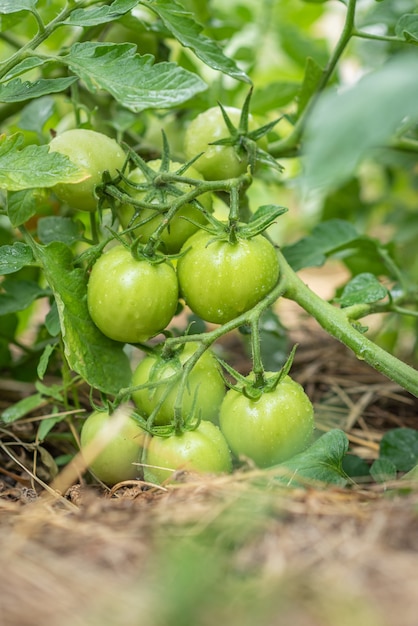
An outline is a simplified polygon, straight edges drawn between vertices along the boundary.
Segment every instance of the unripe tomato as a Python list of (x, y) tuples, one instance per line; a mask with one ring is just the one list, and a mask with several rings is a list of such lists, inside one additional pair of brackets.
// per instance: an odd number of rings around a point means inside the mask
[[(184, 141), (184, 150), (187, 160), (191, 159), (204, 152), (193, 164), (193, 167), (201, 173), (206, 180), (218, 180), (238, 177), (246, 171), (249, 164), (247, 154), (243, 151), (238, 152), (232, 145), (210, 145), (211, 143), (231, 136), (225, 122), (220, 107), (216, 106), (208, 109), (198, 115), (195, 119), (191, 121), (186, 131)], [(223, 107), (234, 126), (238, 126), (241, 113), (239, 109), (232, 107)], [(254, 130), (259, 126), (250, 114), (248, 121), (248, 130)], [(264, 138), (259, 141), (261, 147), (265, 149), (268, 145)]]
[(87, 303), (91, 318), (100, 330), (108, 337), (117, 341), (129, 343), (144, 342), (164, 329), (175, 314), (178, 303), (178, 284), (175, 270), (169, 262), (154, 264), (145, 259), (136, 260), (124, 245), (117, 245), (106, 252), (98, 259), (92, 268), (87, 288)]
[(144, 474), (146, 479), (154, 482), (161, 483), (172, 477), (174, 471), (183, 470), (199, 473), (229, 473), (232, 469), (232, 464), (230, 452), (224, 437), (218, 427), (211, 422), (202, 421), (194, 431), (187, 431), (179, 435), (174, 434), (168, 437), (153, 436), (147, 447), (146, 460), (147, 467), (144, 468)]
[(50, 150), (64, 154), (75, 164), (87, 171), (89, 176), (84, 180), (76, 183), (59, 183), (53, 187), (53, 191), (59, 199), (73, 208), (84, 211), (94, 211), (97, 207), (97, 200), (94, 194), (95, 187), (102, 182), (102, 173), (108, 170), (111, 176), (115, 176), (118, 169), (122, 168), (126, 158), (125, 153), (115, 140), (101, 133), (87, 129), (70, 129), (54, 137), (50, 143)]
[[(229, 390), (226, 394), (220, 410), (220, 427), (233, 453), (238, 456), (242, 455), (253, 460), (256, 465), (263, 468), (283, 462), (305, 449), (309, 443), (314, 429), (314, 413), (312, 404), (301, 385), (287, 375), (273, 390), (264, 392), (258, 399), (252, 400), (242, 393), (233, 389)], [(273, 374), (267, 372), (266, 377)], [(248, 380), (252, 380), (251, 374)]]
[[(140, 462), (145, 440), (145, 432), (131, 417), (127, 416), (120, 430), (95, 458), (90, 464), (90, 468), (97, 477), (109, 486), (122, 481), (132, 479), (141, 474), (137, 464)], [(100, 435), (109, 424), (112, 418), (107, 411), (96, 411), (85, 420), (80, 434), (81, 450), (85, 449), (95, 438)]]
[(184, 243), (182, 250), (185, 254), (178, 259), (177, 270), (181, 294), (192, 311), (208, 322), (223, 324), (250, 309), (273, 289), (279, 277), (279, 264), (274, 247), (262, 234), (249, 239), (239, 239), (235, 244), (223, 239), (214, 239), (213, 235), (202, 230), (195, 234)]
[[(184, 416), (190, 415), (193, 406), (200, 419), (217, 422), (219, 409), (225, 393), (225, 386), (217, 360), (210, 350), (206, 350), (196, 363), (187, 378), (187, 385), (183, 395), (182, 408)], [(193, 343), (186, 343), (182, 351), (171, 358), (166, 360), (156, 355), (148, 355), (139, 363), (133, 375), (132, 385), (141, 385), (151, 381), (155, 382), (164, 380), (181, 370), (182, 365), (189, 359), (196, 350), (197, 344)], [(173, 420), (174, 406), (179, 386), (179, 381), (175, 381), (167, 395), (167, 388), (164, 384), (153, 388), (147, 388), (133, 392), (132, 398), (141, 414), (148, 417), (165, 396), (160, 408), (155, 416), (154, 425), (168, 424)]]
[[(190, 219), (199, 224), (203, 224), (207, 221), (201, 211), (191, 204), (185, 204), (177, 213), (163, 232), (161, 238), (162, 249), (169, 254), (177, 253), (183, 244), (198, 228)], [(133, 231), (136, 237), (141, 236), (141, 242), (147, 242), (164, 217), (163, 213), (149, 209), (141, 209), (139, 215), (131, 225), (131, 221), (136, 209), (130, 204), (121, 204), (118, 209), (119, 218), (123, 229), (148, 219), (146, 223), (141, 224)], [(128, 175), (128, 180), (137, 184), (142, 184), (146, 182), (145, 174), (137, 167)], [(144, 201), (149, 192), (136, 190), (131, 187), (127, 186), (127, 190), (133, 198), (139, 201)], [(212, 207), (211, 195), (206, 193), (199, 197), (199, 201), (207, 211), (211, 211)], [(187, 184), (177, 183), (175, 187), (183, 193), (191, 191), (193, 187)], [(202, 179), (201, 174), (192, 168), (188, 168), (186, 175), (191, 178)], [(149, 168), (159, 171), (161, 160), (147, 161)], [(178, 195), (171, 194), (168, 188), (165, 193), (166, 201), (177, 199)], [(175, 162), (170, 162), (170, 171), (174, 172), (180, 168), (182, 164)], [(158, 203), (160, 195), (158, 194), (150, 201)], [(165, 188), (160, 187), (160, 192)]]

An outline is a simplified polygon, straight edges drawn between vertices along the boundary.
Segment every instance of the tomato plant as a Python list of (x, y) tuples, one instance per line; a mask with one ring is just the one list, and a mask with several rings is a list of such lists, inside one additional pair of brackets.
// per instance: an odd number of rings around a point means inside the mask
[[(188, 126), (185, 135), (184, 149), (187, 158), (191, 159), (200, 155), (193, 165), (207, 180), (217, 180), (237, 177), (245, 172), (249, 165), (249, 156), (242, 142), (240, 135), (235, 138), (231, 137), (232, 145), (216, 144), (217, 141), (228, 138), (230, 134), (220, 107), (212, 107), (199, 114)], [(225, 107), (224, 110), (233, 125), (238, 125), (241, 117), (241, 110), (233, 107)], [(258, 126), (251, 114), (247, 120), (248, 130), (253, 130)], [(266, 141), (262, 140), (262, 145), (266, 147)]]
[(205, 321), (223, 324), (251, 308), (272, 290), (277, 282), (279, 274), (279, 266), (276, 252), (272, 244), (261, 235), (248, 239), (239, 238), (233, 242), (226, 238), (218, 239), (206, 231), (199, 231), (186, 241), (182, 249), (183, 254), (178, 261), (177, 269), (181, 293), (189, 307)]
[[(260, 467), (269, 467), (287, 460), (305, 449), (311, 441), (314, 425), (314, 412), (312, 404), (301, 385), (288, 376), (284, 376), (272, 389), (267, 389), (253, 397), (238, 389), (229, 389), (221, 406), (220, 415), (220, 427), (234, 455), (247, 457)], [(272, 372), (264, 374), (267, 378), (275, 376)], [(254, 380), (252, 375), (248, 381)]]
[(176, 312), (178, 300), (178, 285), (175, 270), (167, 261), (154, 263), (144, 258), (135, 259), (128, 248), (120, 245), (107, 250), (96, 262), (92, 268), (87, 287), (87, 301), (90, 314), (97, 327), (108, 337), (117, 341), (129, 343), (139, 343), (147, 340), (165, 328)]
[[(184, 242), (198, 229), (199, 224), (204, 224), (206, 220), (202, 211), (191, 203), (187, 203), (181, 207), (160, 235), (161, 248), (169, 254), (178, 253)], [(141, 168), (136, 168), (127, 177), (127, 189), (133, 185), (144, 188), (142, 190), (134, 188), (130, 195), (134, 200), (157, 204), (175, 201), (178, 197), (179, 192), (184, 194), (191, 190), (191, 186), (181, 182), (174, 187), (169, 183), (152, 185), (152, 180), (146, 186), (147, 178)], [(139, 224), (133, 231), (134, 236), (139, 237), (142, 242), (147, 242), (158, 226), (166, 218), (167, 211), (158, 210), (158, 205), (155, 210), (150, 208), (136, 209), (130, 204), (122, 203), (118, 208), (118, 216), (123, 227), (126, 228)], [(206, 194), (198, 199), (206, 211), (211, 211), (212, 201), (210, 194)], [(147, 173), (149, 168), (156, 173), (161, 172), (161, 160), (147, 161)], [(201, 175), (193, 168), (188, 168), (186, 175), (191, 178), (200, 179)], [(170, 161), (170, 171), (174, 172), (182, 167), (181, 163)], [(139, 214), (135, 217), (137, 210)]]
[[(141, 473), (138, 467), (144, 446), (146, 433), (131, 416), (127, 416), (116, 432), (93, 459), (89, 466), (92, 472), (101, 480), (110, 486), (125, 480), (133, 479)], [(81, 450), (87, 451), (88, 446), (101, 445), (100, 437), (106, 437), (106, 430), (112, 423), (113, 417), (105, 410), (92, 412), (83, 423), (80, 436), (81, 440)]]
[[(217, 360), (210, 350), (206, 350), (199, 358), (188, 374), (181, 401), (181, 411), (185, 418), (189, 417), (192, 412), (202, 420), (217, 422), (219, 409), (225, 393), (225, 386)], [(144, 385), (150, 383), (159, 383), (175, 375), (181, 374), (182, 368), (197, 350), (197, 343), (190, 342), (185, 344), (166, 359), (160, 354), (148, 355), (139, 363), (134, 372), (132, 382), (134, 386)], [(170, 383), (136, 390), (132, 394), (132, 398), (141, 414), (147, 416), (153, 415), (153, 421), (154, 425), (168, 424), (173, 421), (174, 409), (182, 378), (178, 377)]]
[(144, 473), (147, 479), (158, 483), (171, 479), (175, 471), (182, 470), (197, 473), (227, 473), (231, 471), (232, 465), (230, 451), (223, 435), (217, 426), (211, 422), (201, 421), (198, 427), (194, 430), (188, 430), (179, 434), (173, 434), (167, 437), (153, 436), (148, 445), (146, 452), (146, 465)]
[(75, 209), (85, 211), (94, 211), (97, 207), (97, 199), (94, 193), (95, 187), (101, 183), (103, 172), (108, 171), (111, 176), (115, 176), (118, 170), (122, 169), (126, 158), (125, 153), (115, 140), (97, 131), (82, 128), (67, 130), (55, 136), (50, 142), (49, 146), (51, 151), (61, 153), (69, 157), (71, 161), (82, 168), (85, 172), (85, 179), (75, 183), (58, 183), (53, 188), (55, 194), (63, 202)]

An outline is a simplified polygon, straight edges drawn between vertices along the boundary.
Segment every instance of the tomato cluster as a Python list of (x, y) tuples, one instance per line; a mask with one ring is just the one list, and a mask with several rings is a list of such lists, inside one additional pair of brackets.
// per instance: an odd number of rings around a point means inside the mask
[[(133, 371), (129, 398), (131, 414), (110, 441), (103, 439), (113, 419), (112, 410), (95, 411), (85, 420), (81, 433), (82, 451), (99, 447), (88, 463), (95, 476), (108, 484), (143, 476), (147, 481), (160, 482), (170, 479), (177, 470), (200, 472), (231, 472), (234, 459), (245, 458), (261, 468), (282, 462), (308, 445), (313, 430), (313, 408), (303, 389), (288, 376), (268, 373), (256, 381), (252, 375), (235, 385), (227, 381), (215, 353), (204, 340), (205, 334), (189, 339), (187, 335), (155, 343), (160, 333), (170, 336), (172, 323), (182, 303), (205, 322), (220, 325), (236, 320), (235, 326), (273, 291), (279, 280), (280, 270), (275, 249), (262, 232), (268, 222), (262, 219), (252, 224), (242, 223), (232, 195), (229, 219), (221, 222), (212, 215), (212, 197), (205, 187), (205, 180), (233, 179), (242, 176), (250, 166), (250, 152), (241, 149), (252, 145), (241, 140), (243, 121), (238, 109), (208, 110), (189, 125), (185, 145), (186, 155), (192, 159), (201, 152), (193, 167), (172, 161), (164, 153), (161, 159), (144, 161), (139, 156), (126, 155), (115, 141), (97, 132), (81, 129), (67, 131), (51, 140), (51, 150), (62, 152), (88, 173), (79, 183), (56, 185), (55, 195), (72, 208), (91, 212), (97, 205), (99, 183), (104, 189), (109, 179), (117, 190), (108, 202), (119, 230), (111, 241), (97, 247), (98, 254), (89, 266), (87, 289), (87, 306), (92, 322), (108, 338), (116, 342), (135, 345), (147, 354), (140, 359)], [(230, 129), (231, 141), (212, 145)], [(252, 117), (243, 125), (254, 129)]]

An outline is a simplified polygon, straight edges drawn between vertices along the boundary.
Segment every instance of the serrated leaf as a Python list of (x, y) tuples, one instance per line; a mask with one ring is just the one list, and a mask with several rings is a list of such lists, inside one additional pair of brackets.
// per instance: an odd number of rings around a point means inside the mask
[(206, 84), (196, 75), (171, 62), (162, 62), (154, 65), (152, 55), (141, 56), (135, 52), (136, 46), (132, 44), (111, 44), (92, 42), (74, 44), (71, 48), (69, 54), (61, 58), (84, 82), (90, 91), (95, 92), (100, 89), (106, 90), (120, 103), (127, 108), (135, 112), (140, 112), (149, 108), (168, 108), (176, 106), (186, 101), (207, 88)]
[(16, 191), (38, 187), (50, 187), (59, 182), (78, 182), (86, 178), (86, 173), (74, 164), (64, 155), (57, 152), (49, 152), (48, 146), (29, 145), (22, 148), (22, 135), (17, 134), (10, 136), (0, 135), (0, 189), (6, 189), (10, 191)]
[(244, 71), (239, 68), (234, 61), (225, 55), (217, 43), (202, 33), (203, 27), (179, 4), (173, 0), (155, 0), (151, 3), (147, 2), (140, 2), (158, 15), (166, 28), (183, 46), (192, 50), (196, 56), (200, 59), (207, 65), (238, 80), (250, 83), (251, 81)]
[(316, 483), (343, 485), (347, 483), (348, 477), (343, 469), (342, 464), (343, 459), (348, 450), (349, 443), (347, 437), (344, 432), (338, 429), (334, 429), (326, 433), (317, 439), (307, 450), (276, 466), (280, 471), (275, 478), (281, 482), (285, 482), (288, 486), (304, 484), (312, 481)]
[(0, 302), (0, 315), (3, 315), (23, 310), (30, 306), (36, 299), (48, 295), (48, 291), (40, 287), (35, 281), (6, 279), (1, 283)]
[(116, 0), (109, 6), (96, 7), (84, 9), (75, 9), (71, 14), (63, 23), (74, 26), (89, 27), (106, 23), (111, 21), (116, 20), (126, 14), (138, 4), (138, 0)]
[(7, 103), (26, 101), (33, 98), (37, 98), (49, 94), (64, 91), (76, 81), (78, 77), (72, 77), (49, 79), (39, 79), (33, 82), (27, 81), (22, 82), (18, 77), (5, 84), (0, 84), (0, 102)]
[(307, 122), (304, 139), (304, 172), (301, 178), (302, 187), (307, 191), (320, 188), (324, 191), (334, 188), (352, 176), (361, 161), (372, 154), (372, 150), (388, 144), (405, 121), (409, 123), (418, 118), (416, 103), (418, 99), (418, 56), (410, 54), (398, 54), (384, 66), (366, 75), (350, 88), (337, 92), (329, 91), (322, 94)]
[(413, 41), (418, 42), (418, 14), (406, 14), (401, 17), (396, 25), (395, 30), (397, 36), (402, 37), (408, 41)]
[(297, 271), (305, 267), (322, 266), (328, 255), (343, 245), (357, 240), (359, 236), (357, 231), (352, 224), (343, 220), (333, 219), (319, 224), (313, 229), (311, 235), (300, 240), (293, 244), (283, 247), (283, 253), (293, 269)]
[(398, 471), (410, 471), (418, 462), (418, 431), (410, 428), (397, 428), (389, 431), (384, 434), (380, 442), (379, 457), (390, 460), (394, 465)]
[(18, 12), (24, 10), (32, 11), (36, 4), (37, 4), (38, 0), (0, 0), (0, 14), (8, 14)]
[(388, 291), (378, 280), (374, 274), (368, 273), (361, 273), (356, 276), (346, 284), (340, 297), (334, 299), (343, 307), (364, 303), (367, 304), (375, 303), (384, 298), (388, 295)]
[(64, 243), (70, 245), (78, 241), (82, 240), (84, 232), (84, 224), (79, 220), (75, 222), (72, 218), (56, 216), (47, 216), (49, 217), (40, 218), (38, 222), (38, 226), (37, 230), (39, 239), (43, 244), (48, 244), (54, 241), (59, 241)]
[(34, 262), (33, 254), (31, 248), (26, 244), (20, 242), (16, 242), (12, 245), (5, 245), (0, 247), (0, 275), (4, 275), (13, 273)]
[(17, 227), (23, 224), (35, 214), (37, 210), (39, 199), (39, 190), (33, 189), (26, 189), (21, 191), (11, 192), (8, 195), (7, 209), (9, 218), (12, 226)]
[(117, 394), (121, 388), (129, 385), (131, 377), (131, 371), (129, 361), (123, 349), (123, 345), (104, 336), (93, 323), (89, 314), (87, 306), (86, 293), (87, 284), (85, 275), (82, 269), (74, 267), (71, 249), (61, 242), (56, 242), (44, 247), (36, 246), (36, 256), (42, 265), (46, 279), (54, 294), (58, 310), (65, 353), (70, 368), (80, 375), (90, 385), (108, 394)]

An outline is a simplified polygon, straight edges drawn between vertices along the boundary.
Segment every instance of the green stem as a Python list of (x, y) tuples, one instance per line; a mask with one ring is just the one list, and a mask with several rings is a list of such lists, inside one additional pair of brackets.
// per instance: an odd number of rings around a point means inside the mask
[(252, 360), (252, 370), (254, 374), (255, 378), (254, 386), (258, 388), (263, 388), (265, 384), (264, 368), (261, 355), (261, 343), (260, 339), (259, 318), (252, 320), (251, 325), (251, 338)]
[(339, 309), (325, 301), (313, 292), (298, 276), (288, 264), (283, 255), (279, 252), (279, 260), (282, 273), (285, 278), (285, 289), (284, 296), (293, 300), (312, 316), (323, 327), (326, 332), (341, 342), (353, 351), (359, 359), (364, 360), (375, 369), (380, 372), (418, 398), (418, 371), (379, 347), (353, 327), (343, 309)]
[(373, 34), (362, 30), (353, 29), (352, 35), (361, 38), (370, 40), (386, 42), (393, 43), (414, 44), (416, 42), (407, 41), (406, 39), (395, 36), (390, 36)]
[(310, 99), (307, 105), (298, 119), (292, 131), (288, 137), (273, 143), (269, 145), (269, 153), (274, 157), (286, 156), (293, 155), (295, 148), (297, 148), (306, 125), (307, 120), (313, 109), (319, 96), (327, 85), (334, 71), (354, 32), (354, 25), (356, 4), (357, 0), (348, 0), (346, 17), (340, 37), (330, 58), (327, 65), (324, 69), (316, 87), (315, 92)]

